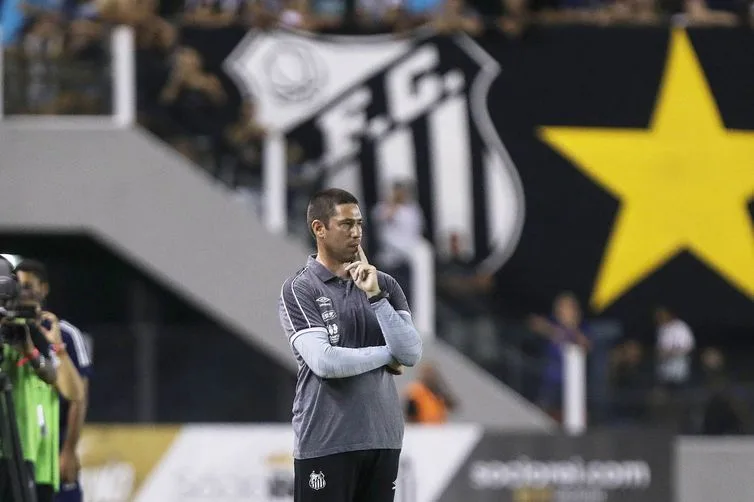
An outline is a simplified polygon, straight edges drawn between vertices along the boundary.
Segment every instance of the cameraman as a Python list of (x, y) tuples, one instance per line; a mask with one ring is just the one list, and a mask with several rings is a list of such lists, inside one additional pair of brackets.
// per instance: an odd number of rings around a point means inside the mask
[[(3, 348), (4, 358), (2, 367), (11, 380), (16, 414), (24, 459), (29, 467), (37, 502), (52, 502), (60, 484), (59, 438), (60, 428), (60, 395), (75, 403), (80, 403), (84, 397), (84, 384), (69, 356), (69, 348), (63, 342), (61, 325), (53, 314), (41, 311), (41, 304), (48, 292), (46, 269), (41, 263), (24, 259), (15, 270), (21, 289), (20, 305), (32, 308), (37, 314), (35, 319), (20, 327), (26, 332), (14, 337)], [(8, 491), (0, 500), (11, 500)]]

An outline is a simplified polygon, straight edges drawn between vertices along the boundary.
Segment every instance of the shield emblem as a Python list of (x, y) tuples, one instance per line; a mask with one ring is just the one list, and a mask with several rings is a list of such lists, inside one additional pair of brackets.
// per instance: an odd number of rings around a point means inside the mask
[(467, 35), (439, 36), (429, 32), (417, 33), (414, 37), (374, 36), (343, 37), (314, 35), (288, 31), (250, 32), (226, 60), (226, 69), (246, 97), (254, 101), (260, 123), (302, 147), (307, 167), (321, 175), (325, 186), (336, 186), (353, 192), (368, 209), (388, 195), (392, 180), (414, 180), (432, 242), (441, 257), (449, 252), (449, 233), (459, 232), (468, 236), (467, 256), (483, 270), (492, 272), (504, 264), (518, 243), (524, 217), (524, 198), (518, 173), (492, 123), (486, 101), (491, 85), (500, 73), (499, 64)]

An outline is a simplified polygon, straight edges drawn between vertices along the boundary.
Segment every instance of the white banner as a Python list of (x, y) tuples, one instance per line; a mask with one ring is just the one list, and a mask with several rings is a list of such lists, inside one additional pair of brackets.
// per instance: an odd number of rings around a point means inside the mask
[[(134, 500), (139, 502), (288, 502), (293, 500), (293, 461), (292, 456), (293, 434), (289, 425), (266, 425), (262, 426), (188, 426), (183, 428), (158, 464), (144, 482)], [(407, 427), (395, 502), (431, 502), (437, 499), (482, 435), (482, 428), (472, 425), (449, 425), (433, 427)]]

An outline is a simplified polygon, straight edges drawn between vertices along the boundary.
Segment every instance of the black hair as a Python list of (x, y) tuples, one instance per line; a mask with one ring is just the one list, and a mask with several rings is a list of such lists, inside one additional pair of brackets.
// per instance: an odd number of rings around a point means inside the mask
[(32, 274), (39, 279), (40, 283), (47, 284), (49, 280), (46, 266), (40, 261), (32, 259), (22, 259), (15, 269), (15, 273), (24, 272)]
[(310, 200), (307, 209), (307, 222), (310, 232), (313, 232), (312, 225), (315, 220), (320, 220), (327, 227), (330, 219), (335, 213), (335, 209), (338, 205), (347, 204), (358, 204), (358, 201), (354, 195), (347, 191), (336, 188), (329, 188), (315, 193)]

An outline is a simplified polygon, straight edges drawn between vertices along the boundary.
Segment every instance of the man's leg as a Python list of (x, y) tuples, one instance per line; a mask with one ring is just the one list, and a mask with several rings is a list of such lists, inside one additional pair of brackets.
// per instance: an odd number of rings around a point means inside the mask
[(373, 450), (362, 465), (356, 498), (356, 502), (394, 502), (401, 450), (385, 450)]
[(12, 492), (10, 482), (9, 470), (10, 468), (6, 459), (0, 459), (0, 500), (12, 500)]
[(23, 464), (25, 464), (27, 470), (28, 476), (27, 482), (29, 483), (27, 488), (29, 497), (32, 502), (39, 502), (37, 499), (38, 492), (37, 491), (36, 475), (35, 473), (36, 471), (34, 463), (27, 461)]
[(36, 489), (37, 502), (53, 502), (55, 494), (53, 486), (48, 484), (37, 484)]
[(295, 489), (294, 502), (354, 502), (354, 495), (356, 487), (359, 463), (358, 452), (349, 452), (316, 458), (300, 460), (294, 460), (294, 477)]

